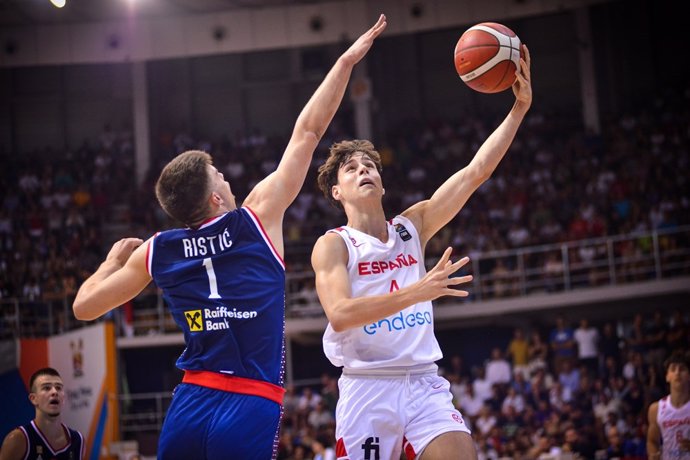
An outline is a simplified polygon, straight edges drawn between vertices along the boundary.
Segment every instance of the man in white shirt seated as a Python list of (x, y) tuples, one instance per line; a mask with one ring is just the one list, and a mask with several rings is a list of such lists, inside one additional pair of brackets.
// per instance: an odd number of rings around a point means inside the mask
[(510, 363), (503, 357), (501, 349), (497, 347), (492, 350), (491, 358), (486, 365), (486, 378), (490, 383), (491, 385), (496, 384), (501, 384), (501, 385), (509, 383), (512, 375)]

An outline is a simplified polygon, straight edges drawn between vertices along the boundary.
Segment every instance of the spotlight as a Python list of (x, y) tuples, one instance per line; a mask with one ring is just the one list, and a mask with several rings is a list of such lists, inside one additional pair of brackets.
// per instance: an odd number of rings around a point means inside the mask
[(50, 0), (50, 1), (54, 6), (58, 8), (62, 8), (65, 6), (66, 2), (66, 0)]

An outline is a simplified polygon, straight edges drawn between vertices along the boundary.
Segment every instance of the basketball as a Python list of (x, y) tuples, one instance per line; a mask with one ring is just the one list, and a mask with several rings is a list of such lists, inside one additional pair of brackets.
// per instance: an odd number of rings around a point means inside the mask
[(459, 76), (470, 88), (483, 93), (496, 93), (501, 92), (511, 87), (515, 80), (515, 72), (519, 65), (521, 54), (521, 42), (517, 35), (509, 28), (501, 24), (493, 22), (484, 22), (473, 26), (463, 33), (456, 45), (454, 53), (454, 63)]

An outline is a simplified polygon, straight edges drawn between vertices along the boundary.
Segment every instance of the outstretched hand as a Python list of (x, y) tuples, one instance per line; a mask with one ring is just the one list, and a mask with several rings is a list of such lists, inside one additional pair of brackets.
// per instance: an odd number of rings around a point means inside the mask
[(359, 37), (342, 56), (342, 58), (347, 59), (353, 65), (359, 62), (366, 54), (371, 47), (375, 38), (379, 36), (387, 26), (386, 16), (382, 13), (375, 25)]
[(106, 261), (115, 263), (122, 267), (127, 261), (132, 254), (134, 250), (143, 244), (143, 240), (138, 238), (123, 238), (114, 244), (106, 257)]
[(520, 68), (516, 70), (516, 79), (512, 86), (512, 89), (517, 101), (521, 102), (527, 105), (531, 105), (532, 99), (531, 76), (531, 57), (527, 46), (523, 44), (522, 46), (525, 57), (520, 59)]
[(452, 288), (455, 286), (472, 281), (473, 277), (469, 275), (451, 278), (450, 276), (469, 262), (469, 257), (464, 257), (453, 264), (450, 260), (450, 256), (453, 248), (448, 247), (435, 267), (428, 272), (418, 283), (417, 289), (420, 295), (426, 300), (433, 300), (446, 295), (458, 297), (465, 297), (469, 295), (467, 291)]

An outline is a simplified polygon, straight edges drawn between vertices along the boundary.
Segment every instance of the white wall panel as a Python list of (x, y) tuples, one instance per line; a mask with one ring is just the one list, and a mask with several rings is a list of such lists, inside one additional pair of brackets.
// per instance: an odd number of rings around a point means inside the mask
[(437, 0), (437, 15), (436, 13), (437, 24), (439, 28), (470, 25), (482, 21), (475, 11), (473, 0)]
[(243, 10), (232, 10), (234, 11), (221, 13), (217, 15), (218, 23), (225, 27), (226, 31), (225, 39), (222, 42), (220, 48), (223, 52), (239, 52), (247, 49), (251, 49), (252, 40), (251, 25), (251, 15), (249, 11)]
[(261, 49), (280, 48), (285, 47), (288, 42), (287, 23), (287, 12), (281, 8), (269, 8), (265, 9), (252, 10), (251, 15), (252, 45), (254, 49)]
[[(44, 29), (39, 33), (36, 26), (17, 29), (10, 28), (0, 31), (0, 43), (6, 43), (10, 39), (17, 41), (17, 53), (0, 52), (0, 66), (12, 67), (51, 63), (88, 63), (159, 59), (333, 43), (341, 40), (343, 36), (353, 39), (373, 23), (381, 12), (387, 15), (389, 23), (386, 36), (456, 26), (465, 26), (484, 21), (501, 21), (601, 3), (608, 0), (548, 0), (521, 2), (510, 0), (346, 0), (324, 3), (255, 9), (240, 9), (210, 14), (134, 19), (127, 21), (65, 25), (69, 31), (69, 56), (65, 56), (64, 31)], [(324, 28), (316, 32), (311, 29), (309, 23), (314, 16), (322, 16)], [(214, 39), (212, 33), (214, 26), (224, 26), (227, 34), (223, 40)], [(411, 15), (411, 7), (419, 2), (423, 10), (422, 15), (416, 18)], [(112, 36), (118, 36), (119, 46), (113, 47), (108, 44)]]
[(352, 40), (356, 39), (359, 35), (373, 25), (382, 11), (374, 9), (374, 10), (367, 8), (367, 2), (364, 0), (354, 0), (346, 3), (343, 12), (343, 16), (341, 20), (344, 25), (344, 30), (347, 37)]
[[(288, 9), (288, 23), (289, 45), (296, 46), (315, 45), (338, 41), (344, 32), (345, 28), (342, 20), (344, 9), (344, 3), (326, 3), (322, 4), (301, 5)], [(311, 25), (311, 21), (317, 17), (321, 19), (322, 23), (322, 29), (317, 31), (312, 29)]]
[(130, 60), (132, 44), (126, 23), (120, 22), (81, 24), (70, 27), (70, 45), (72, 63), (92, 63), (121, 62)]
[(37, 57), (36, 55), (37, 64), (58, 64), (70, 61), (69, 27), (61, 25), (46, 25), (37, 27), (36, 32), (36, 39), (41, 45), (37, 50)]
[[(415, 0), (404, 0), (401, 7), (403, 12), (402, 19), (402, 26), (404, 31), (409, 32), (415, 32), (434, 29), (437, 27), (437, 16), (438, 8), (435, 0), (429, 0), (424, 2), (420, 2)], [(414, 16), (412, 13), (414, 7), (420, 8), (420, 12), (418, 16)]]
[(149, 35), (151, 54), (150, 59), (161, 59), (170, 58), (187, 55), (186, 49), (185, 30), (185, 19), (181, 17), (173, 17), (169, 18), (163, 18), (151, 20), (149, 29), (150, 33)]
[[(4, 29), (0, 28), (0, 44), (2, 44), (2, 48), (0, 48), (0, 66), (20, 66), (35, 65), (37, 61), (37, 46), (43, 46), (37, 44), (37, 40), (36, 33), (34, 28), (22, 28), (10, 27)], [(7, 48), (12, 43), (16, 47), (12, 53), (8, 52)]]

